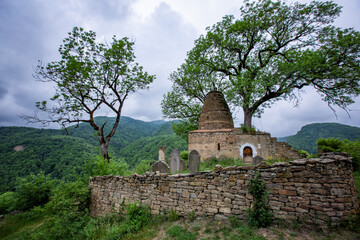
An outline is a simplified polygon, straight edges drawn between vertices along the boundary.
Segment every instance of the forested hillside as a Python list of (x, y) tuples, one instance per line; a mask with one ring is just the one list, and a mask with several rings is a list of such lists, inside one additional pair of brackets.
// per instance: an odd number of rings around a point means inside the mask
[[(36, 174), (40, 171), (50, 175), (55, 178), (63, 179), (70, 175), (73, 171), (78, 171), (86, 160), (94, 158), (100, 153), (96, 136), (93, 129), (88, 124), (82, 123), (77, 126), (69, 127), (67, 136), (66, 130), (46, 129), (41, 129), (22, 127), (0, 127), (0, 133), (2, 137), (0, 140), (0, 193), (7, 191), (12, 190), (15, 185), (16, 178), (26, 176), (32, 173)], [(175, 146), (181, 151), (187, 149), (187, 145), (184, 141), (173, 134), (171, 127), (171, 122), (160, 121), (146, 122), (126, 117), (121, 117), (121, 121), (116, 133), (111, 140), (109, 151), (111, 156), (124, 159), (128, 163), (130, 167), (134, 167), (140, 160), (157, 160), (158, 150), (159, 145), (167, 147), (169, 153)], [(96, 121), (100, 123), (107, 121), (109, 126), (114, 120), (113, 118), (97, 117)], [(105, 127), (108, 132), (110, 130)]]
[(347, 139), (352, 141), (356, 140), (360, 140), (360, 128), (341, 124), (335, 123), (313, 123), (315, 124), (304, 125), (295, 135), (282, 138), (278, 138), (279, 141), (284, 141), (291, 145), (294, 149), (304, 150), (310, 153), (317, 153), (317, 146), (316, 141), (320, 138), (332, 138)]

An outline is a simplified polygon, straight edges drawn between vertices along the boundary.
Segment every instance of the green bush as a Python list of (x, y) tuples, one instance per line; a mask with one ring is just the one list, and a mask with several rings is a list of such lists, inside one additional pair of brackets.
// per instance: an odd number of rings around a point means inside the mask
[(248, 127), (243, 124), (241, 124), (240, 127), (243, 132), (243, 133), (248, 134), (253, 134), (257, 131), (256, 130), (253, 126), (249, 127)]
[(97, 156), (97, 157), (85, 162), (83, 168), (86, 174), (90, 176), (95, 176), (114, 175), (123, 176), (127, 174), (128, 172), (128, 165), (124, 160), (120, 159), (112, 158), (110, 161), (110, 163), (105, 159), (101, 156)]
[(7, 192), (0, 195), (0, 214), (5, 214), (13, 211), (16, 210), (17, 200), (17, 194), (14, 192)]
[(327, 138), (327, 139), (322, 138), (317, 140), (318, 149), (324, 152), (340, 152), (342, 151), (342, 147), (343, 143), (340, 139), (331, 138)]
[(271, 223), (272, 219), (272, 214), (271, 214), (269, 206), (267, 204), (267, 195), (266, 184), (261, 178), (259, 173), (257, 173), (255, 178), (251, 179), (248, 188), (249, 193), (254, 197), (254, 204), (252, 209), (248, 209), (248, 223), (250, 226), (261, 227), (265, 227), (269, 225)]
[(81, 239), (85, 239), (85, 235), (84, 228), (91, 219), (88, 213), (88, 209), (90, 196), (90, 192), (88, 188), (88, 183), (82, 179), (78, 179), (77, 181), (71, 182), (62, 182), (51, 191), (50, 201), (40, 210), (47, 214), (49, 218), (45, 223), (32, 234), (32, 239)]
[(62, 182), (56, 187), (55, 187), (51, 193), (50, 201), (45, 205), (45, 209), (47, 213), (57, 215), (70, 215), (74, 216), (79, 215), (83, 215), (87, 213), (90, 199), (90, 191), (88, 187), (88, 183), (83, 180), (79, 179), (79, 180), (72, 182)]
[(348, 153), (352, 158), (353, 156), (353, 166), (355, 171), (356, 171), (360, 170), (360, 141), (356, 140), (355, 141), (345, 140), (330, 138), (325, 139), (323, 138), (324, 139), (320, 139), (317, 141), (318, 147), (318, 149), (324, 152), (344, 152)]
[(347, 153), (350, 154), (351, 157), (353, 157), (353, 166), (355, 171), (359, 171), (360, 169), (360, 141), (355, 140), (355, 141), (344, 140), (343, 143), (342, 147), (342, 151)]
[(34, 207), (34, 206), (38, 206), (43, 205), (49, 201), (50, 193), (51, 189), (55, 186), (57, 180), (52, 180), (49, 176), (45, 176), (45, 175), (42, 171), (36, 175), (32, 174), (26, 177), (17, 179), (16, 188), (16, 192), (15, 190), (17, 201), (16, 206), (16, 210), (21, 210), (21, 211), (30, 209)]
[(151, 217), (150, 208), (139, 203), (132, 203), (134, 204), (130, 204), (126, 205), (126, 215), (125, 219), (121, 224), (112, 226), (107, 233), (107, 238), (105, 239), (121, 239), (125, 234), (132, 233), (139, 231), (142, 227), (150, 223), (151, 223), (152, 218)]
[(184, 160), (188, 160), (188, 155), (189, 155), (188, 151), (182, 151), (180, 154), (180, 158)]
[(148, 171), (151, 171), (151, 162), (153, 161), (149, 160), (142, 160), (142, 161), (138, 163), (135, 167), (135, 169), (134, 169), (137, 174), (141, 175)]

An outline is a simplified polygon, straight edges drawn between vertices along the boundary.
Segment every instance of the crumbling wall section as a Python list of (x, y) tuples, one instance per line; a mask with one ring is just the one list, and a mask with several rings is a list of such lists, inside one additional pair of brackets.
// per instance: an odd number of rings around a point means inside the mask
[(140, 202), (150, 206), (152, 213), (156, 214), (173, 209), (184, 216), (193, 211), (198, 215), (214, 216), (218, 214), (227, 216), (236, 215), (245, 220), (248, 216), (246, 211), (251, 205), (253, 198), (248, 192), (247, 187), (251, 178), (258, 172), (265, 182), (269, 193), (268, 202), (275, 219), (282, 219), (286, 221), (299, 220), (309, 224), (325, 225), (329, 224), (338, 225), (350, 215), (354, 213), (358, 207), (357, 195), (353, 178), (351, 158), (345, 154), (328, 154), (316, 159), (303, 159), (285, 163), (278, 163), (271, 166), (264, 164), (254, 166), (228, 167), (224, 169), (217, 167), (214, 172), (202, 172), (194, 174), (157, 174), (133, 175), (129, 177), (114, 176), (90, 177), (89, 184), (91, 191), (91, 203), (90, 210), (92, 216), (100, 216), (119, 209), (122, 202)]

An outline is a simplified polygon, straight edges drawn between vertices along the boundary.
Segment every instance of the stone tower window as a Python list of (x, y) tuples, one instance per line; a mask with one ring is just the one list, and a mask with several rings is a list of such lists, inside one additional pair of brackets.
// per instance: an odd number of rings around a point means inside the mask
[(220, 151), (220, 143), (218, 143), (218, 151)]

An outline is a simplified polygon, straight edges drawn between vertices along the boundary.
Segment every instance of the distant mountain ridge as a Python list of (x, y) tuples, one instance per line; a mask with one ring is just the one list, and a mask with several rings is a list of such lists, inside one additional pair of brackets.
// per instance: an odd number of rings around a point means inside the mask
[[(0, 127), (0, 133), (2, 137), (0, 140), (0, 193), (10, 190), (14, 187), (16, 177), (21, 177), (41, 171), (56, 178), (65, 178), (73, 171), (78, 172), (84, 161), (88, 160), (100, 154), (98, 143), (97, 134), (89, 124), (82, 123), (77, 126), (71, 126), (68, 130), (68, 136), (66, 130), (52, 129), (42, 129), (26, 127)], [(111, 140), (109, 150), (110, 156), (115, 157), (122, 158), (132, 167), (142, 160), (156, 160), (158, 152), (158, 144), (168, 146), (168, 150), (173, 147), (177, 147), (180, 151), (187, 149), (187, 143), (173, 133), (170, 122), (162, 120), (147, 122), (122, 116), (117, 131)], [(105, 132), (109, 133), (116, 118), (100, 117), (95, 117), (96, 123), (103, 124), (106, 120)]]
[(278, 141), (286, 142), (291, 145), (294, 149), (304, 150), (310, 153), (317, 153), (317, 146), (316, 141), (320, 138), (332, 138), (347, 139), (352, 141), (356, 140), (360, 140), (360, 128), (352, 126), (336, 123), (312, 123), (314, 124), (309, 124), (302, 127), (300, 131), (299, 131), (294, 135), (282, 138), (278, 138)]

